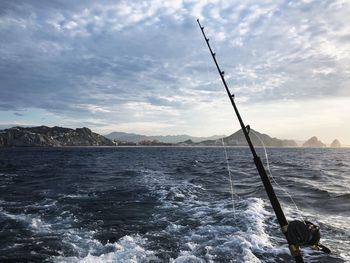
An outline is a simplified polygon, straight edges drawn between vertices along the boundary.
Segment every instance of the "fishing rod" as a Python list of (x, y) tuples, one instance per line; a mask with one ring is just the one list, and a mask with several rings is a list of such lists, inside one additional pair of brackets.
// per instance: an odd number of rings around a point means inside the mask
[(326, 253), (330, 253), (329, 249), (319, 243), (320, 239), (320, 234), (319, 227), (308, 221), (303, 221), (295, 220), (288, 223), (275, 192), (260, 158), (257, 154), (253, 144), (252, 143), (249, 135), (250, 129), (249, 125), (245, 126), (234, 100), (235, 96), (230, 91), (227, 85), (224, 75), (224, 71), (221, 70), (216, 58), (216, 53), (214, 53), (209, 43), (209, 38), (205, 36), (204, 28), (200, 23), (199, 19), (196, 19), (210, 52), (229, 98), (239, 122), (242, 130), (254, 159), (254, 162), (261, 179), (282, 231), (286, 238), (291, 254), (297, 263), (303, 263), (304, 261), (300, 250), (300, 246), (311, 246), (313, 249), (320, 250)]

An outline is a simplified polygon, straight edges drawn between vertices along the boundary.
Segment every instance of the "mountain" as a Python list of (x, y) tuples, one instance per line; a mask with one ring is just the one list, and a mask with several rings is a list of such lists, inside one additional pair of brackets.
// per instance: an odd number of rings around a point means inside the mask
[(338, 139), (336, 139), (331, 143), (330, 147), (334, 148), (338, 148), (342, 146), (341, 145)]
[(120, 141), (137, 143), (140, 141), (146, 140), (147, 138), (147, 136), (133, 133), (117, 132), (113, 132), (103, 136), (111, 140), (116, 140)]
[(46, 126), (39, 126), (37, 127), (15, 127), (3, 130), (0, 131), (0, 146), (10, 147), (13, 146), (83, 146), (113, 146), (114, 144), (112, 141), (98, 134), (93, 132), (89, 129), (87, 127), (74, 129), (59, 127), (56, 126), (51, 128)]
[(193, 142), (193, 141), (189, 139), (190, 140), (188, 140), (181, 142), (177, 143), (178, 146), (194, 146), (197, 144)]
[(105, 135), (104, 136), (109, 139), (112, 140), (124, 141), (138, 143), (142, 141), (157, 141), (167, 143), (176, 143), (183, 142), (187, 140), (191, 140), (194, 142), (198, 142), (206, 140), (215, 140), (219, 138), (221, 138), (226, 135), (216, 135), (208, 137), (195, 137), (187, 135), (172, 135), (160, 136), (162, 135), (156, 136), (149, 136), (131, 133), (119, 132), (112, 132), (112, 133)]
[(305, 147), (326, 147), (326, 145), (322, 142), (315, 136), (312, 137), (305, 142), (304, 142), (302, 146)]
[[(264, 144), (265, 146), (274, 147), (298, 147), (297, 143), (293, 140), (282, 140), (277, 138), (273, 138), (266, 134), (263, 134), (251, 129), (250, 133), (250, 137), (253, 144), (253, 145), (257, 146), (261, 146)], [(238, 131), (227, 137), (223, 138), (225, 145), (232, 146), (247, 146), (247, 143), (244, 134), (242, 130), (238, 130)], [(199, 145), (203, 145), (214, 146), (222, 145), (222, 140), (220, 139), (216, 139), (218, 140), (208, 140), (200, 142)], [(260, 140), (261, 138), (262, 142)]]

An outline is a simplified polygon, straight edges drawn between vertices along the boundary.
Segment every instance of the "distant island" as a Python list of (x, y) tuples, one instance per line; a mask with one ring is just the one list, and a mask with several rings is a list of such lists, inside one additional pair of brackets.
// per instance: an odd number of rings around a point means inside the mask
[(302, 146), (305, 147), (317, 147), (321, 148), (322, 147), (326, 147), (326, 144), (325, 144), (319, 140), (318, 139), (316, 136), (314, 136), (312, 137), (305, 142), (304, 142)]
[(149, 136), (138, 134), (133, 133), (117, 132), (114, 132), (104, 135), (107, 139), (114, 140), (122, 142), (138, 143), (144, 141), (156, 141), (164, 143), (170, 143), (174, 144), (185, 141), (190, 140), (194, 142), (199, 142), (209, 140), (213, 140), (220, 139), (224, 137), (226, 137), (226, 135), (215, 135), (208, 137), (196, 137), (188, 135), (168, 135), (164, 136), (160, 135), (156, 136)]
[[(209, 137), (195, 137), (187, 135), (179, 135), (171, 136), (173, 135), (163, 136), (148, 136), (130, 133), (114, 132), (104, 136), (114, 141), (118, 145), (156, 145), (169, 144), (183, 146), (218, 146), (222, 145), (222, 139), (223, 137), (224, 144), (230, 146), (247, 146), (247, 144), (242, 130), (239, 130), (233, 134), (229, 136), (221, 135), (216, 135)], [(265, 146), (274, 147), (298, 147), (297, 143), (293, 140), (283, 140), (275, 138), (272, 138), (268, 135), (259, 133), (259, 132), (251, 130), (260, 137), (259, 138), (251, 134), (251, 138), (254, 145), (262, 145), (260, 139), (262, 140)]]
[[(316, 148), (320, 148), (327, 147), (327, 145), (321, 141), (315, 136), (313, 136), (302, 144), (302, 147), (306, 147), (311, 148), (309, 147)], [(328, 146), (332, 148), (337, 148), (341, 147), (341, 144), (338, 139), (336, 139)]]
[[(221, 135), (216, 135), (208, 137), (195, 137), (187, 135), (148, 136), (130, 133), (118, 132), (111, 133), (104, 136), (93, 132), (88, 128), (84, 127), (75, 129), (59, 127), (36, 126), (38, 127), (13, 127), (8, 129), (0, 130), (0, 147), (53, 147), (76, 146), (220, 146), (224, 143), (227, 146), (236, 146), (238, 147), (247, 146), (247, 142), (241, 129), (229, 136)], [(266, 134), (260, 133), (254, 130), (250, 130), (250, 137), (254, 146), (281, 147), (298, 147), (298, 144), (293, 140), (273, 138)], [(326, 144), (317, 139), (314, 135), (301, 146), (306, 147), (326, 147)], [(330, 147), (341, 147), (340, 143), (336, 138), (330, 145)]]
[(338, 148), (342, 146), (341, 145), (338, 139), (336, 139), (331, 143), (330, 147), (334, 148)]
[[(251, 128), (250, 134), (249, 132), (252, 143), (256, 146), (260, 146), (277, 147), (298, 147), (297, 143), (293, 140), (289, 140), (274, 138), (270, 137), (269, 135), (260, 133), (252, 129)], [(248, 146), (244, 135), (242, 130), (241, 129), (231, 135), (222, 139), (216, 140), (212, 140), (204, 141), (199, 143), (200, 145), (204, 145), (217, 146), (222, 145), (222, 141), (224, 141), (224, 144), (230, 146)]]
[(93, 132), (86, 127), (74, 129), (59, 127), (56, 126), (51, 128), (46, 126), (39, 126), (37, 127), (15, 127), (3, 130), (0, 131), (0, 146), (7, 147), (49, 147), (72, 146), (114, 146), (115, 144), (110, 140), (101, 135)]
[[(222, 139), (225, 145), (230, 146), (247, 146), (247, 144), (242, 130), (239, 130), (230, 136), (216, 135), (209, 137), (195, 137), (187, 135), (178, 135), (156, 136), (149, 136), (131, 133), (119, 132), (114, 132), (104, 136), (114, 141), (119, 146), (137, 145), (148, 146), (164, 146), (168, 145), (183, 146), (222, 146)], [(269, 136), (270, 135), (260, 133), (254, 130), (249, 134), (254, 145), (258, 146), (262, 146), (262, 142), (266, 147), (299, 147), (295, 140), (274, 138)], [(307, 144), (303, 145), (305, 147), (326, 147), (326, 145), (320, 141), (314, 136), (309, 139)], [(330, 147), (341, 147), (340, 143), (336, 138), (332, 143)]]

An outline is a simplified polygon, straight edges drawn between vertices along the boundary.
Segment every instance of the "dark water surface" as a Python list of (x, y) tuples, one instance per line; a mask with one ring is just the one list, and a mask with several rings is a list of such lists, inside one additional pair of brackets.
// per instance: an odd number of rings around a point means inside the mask
[[(227, 148), (235, 193), (233, 210), (226, 162), (222, 148), (131, 147), (127, 148), (26, 148), (0, 149), (0, 262), (293, 262), (251, 158), (249, 150), (245, 148)], [(268, 150), (271, 169), (276, 181), (292, 195), (300, 211), (296, 209), (286, 194), (275, 184), (276, 190), (288, 219), (301, 219), (300, 213), (307, 219), (321, 226), (323, 243), (331, 248), (333, 252), (331, 256), (307, 249), (303, 249), (306, 262), (350, 262), (350, 149), (278, 149), (272, 148)]]

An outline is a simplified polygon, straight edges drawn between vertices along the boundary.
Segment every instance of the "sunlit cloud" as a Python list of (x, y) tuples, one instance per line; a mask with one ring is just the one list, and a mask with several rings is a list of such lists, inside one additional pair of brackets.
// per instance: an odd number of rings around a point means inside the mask
[[(0, 111), (4, 119), (2, 123), (54, 124), (72, 126), (90, 126), (101, 132), (117, 129), (124, 131), (152, 132), (177, 133), (190, 133), (195, 135), (228, 134), (239, 128), (226, 120), (232, 118), (232, 112), (216, 70), (197, 26), (196, 19), (201, 19), (222, 68), (239, 105), (247, 117), (273, 120), (284, 124), (280, 126), (265, 122), (259, 128), (282, 137), (294, 137), (287, 132), (294, 127), (291, 122), (283, 122), (283, 116), (289, 116), (291, 104), (282, 103), (301, 103), (304, 112), (297, 114), (299, 128), (295, 137), (302, 137), (323, 134), (331, 122), (339, 130), (347, 125), (344, 113), (348, 111), (337, 106), (331, 111), (340, 121), (334, 124), (330, 114), (324, 114), (313, 123), (313, 110), (308, 105), (318, 106), (317, 102), (329, 99), (345, 104), (350, 96), (350, 25), (347, 18), (350, 11), (350, 2), (341, 0), (309, 1), (267, 1), (248, 0), (237, 3), (228, 0), (202, 1), (187, 0), (183, 1), (85, 1), (18, 1), (0, 2)], [(269, 112), (268, 107), (278, 110), (280, 115), (266, 113), (262, 118), (252, 113), (263, 104), (264, 111)], [(54, 118), (41, 119), (33, 116), (51, 114)], [(350, 142), (350, 135), (343, 135), (343, 140)]]

